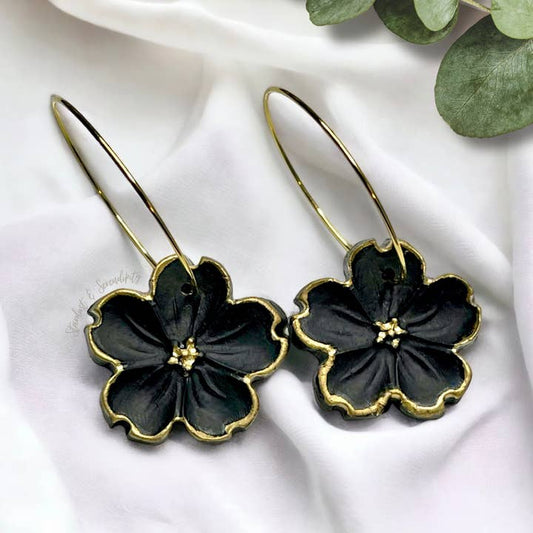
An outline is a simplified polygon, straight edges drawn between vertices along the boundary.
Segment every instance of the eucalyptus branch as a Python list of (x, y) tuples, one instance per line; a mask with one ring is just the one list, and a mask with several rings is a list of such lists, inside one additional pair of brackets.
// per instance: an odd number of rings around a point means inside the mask
[(533, 124), (533, 11), (530, 6), (533, 0), (457, 0), (340, 0), (307, 0), (306, 5), (311, 21), (318, 26), (335, 24), (358, 17), (367, 11), (371, 5), (381, 20), (388, 29), (404, 40), (414, 44), (427, 45), (440, 41), (450, 35), (460, 17), (470, 18), (463, 8), (464, 4), (484, 15), (474, 17), (477, 21), (458, 38), (447, 51), (440, 65), (434, 89), (436, 106), (441, 116), (455, 132), (468, 137), (487, 138), (515, 131)]
[(461, 2), (462, 3), (480, 11), (487, 13), (491, 13), (490, 9), (486, 6), (477, 2), (474, 0), (460, 0)]

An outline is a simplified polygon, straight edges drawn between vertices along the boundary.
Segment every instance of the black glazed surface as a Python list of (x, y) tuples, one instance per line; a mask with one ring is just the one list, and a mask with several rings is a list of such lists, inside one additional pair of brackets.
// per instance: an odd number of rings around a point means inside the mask
[(416, 250), (406, 243), (402, 243), (407, 269), (406, 275), (402, 280), (400, 263), (395, 251), (389, 246), (381, 249), (374, 241), (366, 241), (357, 245), (346, 254), (345, 269), (347, 281), (321, 280), (311, 283), (300, 292), (296, 301), (302, 311), (293, 317), (294, 334), (304, 346), (316, 355), (321, 362), (315, 381), (315, 392), (321, 406), (328, 409), (336, 408), (349, 417), (378, 415), (387, 408), (391, 400), (399, 400), (402, 411), (415, 418), (434, 418), (443, 414), (445, 403), (458, 401), (465, 391), (471, 379), (470, 366), (456, 353), (460, 347), (474, 340), (480, 325), (480, 309), (473, 303), (472, 291), (465, 281), (454, 275), (448, 275), (429, 281), (425, 276), (423, 259)]
[(114, 291), (94, 304), (89, 311), (96, 323), (87, 327), (87, 336), (94, 360), (115, 372), (102, 391), (102, 407), (109, 424), (123, 423), (128, 429), (130, 438), (146, 442), (159, 443), (167, 437), (174, 422), (182, 421), (192, 435), (202, 440), (226, 440), (234, 429), (243, 429), (252, 421), (258, 411), (258, 400), (250, 381), (269, 374), (276, 368), (287, 349), (287, 341), (283, 333), (286, 321), (283, 312), (272, 302), (258, 298), (248, 298), (235, 302), (231, 298), (231, 282), (223, 267), (214, 261), (205, 258), (193, 269), (197, 284), (196, 289), (181, 262), (175, 258), (168, 258), (157, 265), (151, 281), (152, 292), (148, 295), (127, 290)]

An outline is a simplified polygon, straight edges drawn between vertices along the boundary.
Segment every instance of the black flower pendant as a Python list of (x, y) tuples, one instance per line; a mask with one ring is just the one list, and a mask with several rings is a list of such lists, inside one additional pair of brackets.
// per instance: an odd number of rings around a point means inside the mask
[(353, 247), (345, 257), (346, 283), (331, 279), (318, 280), (307, 285), (295, 299), (301, 310), (292, 320), (294, 335), (321, 360), (315, 383), (315, 390), (318, 401), (326, 409), (339, 409), (346, 417), (362, 417), (381, 414), (392, 401), (397, 401), (405, 414), (422, 419), (440, 417), (444, 412), (446, 403), (457, 402), (465, 392), (471, 380), (471, 369), (457, 351), (476, 338), (481, 322), (480, 308), (473, 303), (473, 292), (465, 281), (454, 275), (445, 275), (435, 279), (426, 278), (424, 261), (420, 254), (406, 242), (401, 242), (408, 272), (403, 277), (397, 254), (391, 246), (379, 247), (374, 240), (367, 240)]
[(88, 311), (96, 321), (85, 330), (94, 361), (109, 368), (113, 373), (101, 393), (101, 406), (110, 426), (120, 423), (126, 426), (130, 439), (158, 444), (167, 438), (175, 422), (182, 422), (190, 433), (201, 441), (221, 441), (230, 438), (234, 430), (247, 428), (258, 412), (258, 398), (251, 381), (268, 375), (274, 371), (287, 351), (288, 342), (283, 333), (286, 321), (283, 312), (271, 301), (250, 297), (233, 302), (230, 278), (222, 266), (213, 260), (204, 258), (192, 269), (198, 287), (192, 286), (190, 276), (175, 255), (162, 261), (156, 266), (151, 279), (151, 291), (147, 294), (125, 289), (116, 290), (96, 302)]

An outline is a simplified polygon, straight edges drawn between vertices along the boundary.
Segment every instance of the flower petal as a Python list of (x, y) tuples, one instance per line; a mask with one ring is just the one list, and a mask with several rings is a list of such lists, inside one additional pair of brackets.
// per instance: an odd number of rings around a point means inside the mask
[(336, 355), (334, 362), (327, 375), (327, 386), (329, 394), (339, 396), (348, 402), (353, 410), (369, 409), (389, 390), (395, 387), (395, 357), (390, 347), (374, 345), (369, 348), (360, 349)]
[(206, 361), (202, 360), (196, 364), (187, 381), (187, 388), (184, 405), (184, 417), (193, 429), (213, 437), (221, 437), (229, 434), (227, 426), (241, 420), (249, 418), (249, 422), (243, 422), (243, 427), (253, 419), (253, 410), (255, 403), (248, 385), (243, 381)]
[[(196, 340), (197, 348), (203, 353), (206, 358), (240, 374), (247, 374), (261, 371), (274, 363), (280, 354), (281, 342), (273, 338), (272, 331), (275, 318), (271, 310), (259, 300), (250, 301), (243, 301), (233, 304), (227, 303), (218, 313), (206, 327), (205, 331)], [(285, 317), (280, 309), (279, 314), (284, 322)]]
[(446, 276), (435, 281), (428, 286), (424, 286), (415, 294), (406, 311), (400, 314), (402, 326), (406, 328), (410, 335), (428, 341), (445, 345), (450, 347), (473, 334), (479, 321), (479, 309), (469, 302), (469, 289), (464, 281), (454, 276)]
[(397, 310), (403, 306), (405, 301), (410, 299), (415, 290), (424, 283), (424, 269), (422, 260), (408, 244), (402, 244), (407, 270), (405, 278), (401, 278), (402, 270), (396, 251), (392, 248), (383, 252), (377, 248), (377, 244), (372, 240), (355, 246), (346, 256), (345, 268), (347, 277), (351, 276), (353, 283), (353, 291), (360, 304), (372, 322), (380, 321), (386, 322), (397, 314)]
[(231, 295), (231, 287), (228, 275), (219, 264), (207, 258), (203, 258), (199, 265), (193, 269), (198, 288), (197, 292), (193, 288), (191, 279), (180, 261), (176, 259), (167, 264), (162, 270), (157, 279), (154, 300), (156, 307), (156, 312), (167, 335), (176, 344), (184, 342), (187, 338), (196, 336), (201, 333)]
[[(167, 359), (169, 351), (166, 338), (150, 302), (128, 294), (119, 294), (111, 297), (102, 304), (95, 304), (91, 310), (91, 314), (98, 318), (101, 314), (101, 324), (95, 327), (89, 327), (89, 340), (93, 341), (97, 348), (110, 357), (119, 361), (128, 367), (135, 365), (155, 365)], [(102, 362), (100, 358), (97, 353), (98, 360)]]
[(121, 372), (109, 388), (106, 399), (110, 409), (113, 413), (127, 417), (143, 435), (152, 436), (156, 435), (166, 428), (175, 417), (180, 415), (180, 411), (183, 393), (184, 380), (177, 369), (171, 368), (167, 365), (139, 368)]
[(464, 362), (448, 348), (431, 345), (410, 338), (406, 338), (401, 341), (398, 351), (398, 384), (401, 391), (413, 402), (422, 406), (432, 406), (437, 404), (440, 395), (449, 390), (456, 390), (466, 386), (466, 372)]
[(191, 278), (180, 260), (176, 258), (166, 264), (156, 276), (154, 299), (154, 309), (168, 338), (176, 345), (192, 336), (194, 316), (198, 307), (200, 298), (198, 292), (193, 289)]
[(325, 281), (319, 283), (308, 291), (306, 297), (309, 307), (309, 312), (298, 320), (299, 326), (305, 335), (320, 343), (331, 345), (339, 352), (371, 346), (377, 334), (371, 328), (371, 324), (364, 311), (352, 291), (345, 285), (335, 281)]
[(224, 305), (227, 299), (231, 297), (231, 283), (228, 275), (221, 265), (214, 261), (206, 258), (202, 258), (201, 262), (194, 270), (195, 277), (200, 291), (200, 299), (194, 321), (193, 335), (197, 337), (202, 334)]

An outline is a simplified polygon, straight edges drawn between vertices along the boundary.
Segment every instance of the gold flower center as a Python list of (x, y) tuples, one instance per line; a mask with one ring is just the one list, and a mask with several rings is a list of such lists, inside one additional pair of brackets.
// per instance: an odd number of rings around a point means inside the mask
[(187, 371), (191, 370), (198, 356), (200, 356), (200, 353), (196, 347), (193, 337), (186, 340), (186, 344), (184, 348), (178, 346), (174, 346), (172, 354), (168, 360), (166, 364), (175, 365), (179, 365)]
[(399, 336), (403, 335), (407, 333), (407, 331), (401, 328), (398, 324), (398, 318), (391, 318), (388, 322), (384, 323), (379, 321), (374, 324), (379, 330), (376, 340), (377, 343), (382, 343), (389, 338), (391, 339), (391, 344), (393, 348), (398, 348), (400, 341)]

